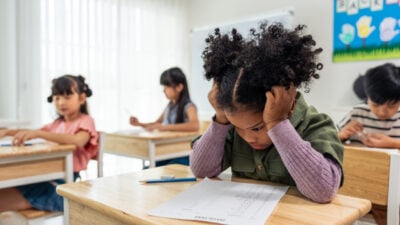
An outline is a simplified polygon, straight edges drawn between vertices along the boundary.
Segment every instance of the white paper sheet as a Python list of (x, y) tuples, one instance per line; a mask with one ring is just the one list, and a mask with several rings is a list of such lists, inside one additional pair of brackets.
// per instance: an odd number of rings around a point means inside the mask
[(156, 208), (149, 211), (149, 215), (179, 219), (196, 220), (225, 224), (240, 225), (263, 225), (266, 221), (281, 198), (287, 192), (288, 186), (274, 186), (263, 184), (252, 184), (227, 181), (221, 181), (211, 180), (207, 178), (197, 184), (182, 192), (172, 199)]
[[(8, 136), (6, 137), (0, 138), (0, 146), (7, 146), (12, 145), (12, 137)], [(30, 144), (34, 144), (45, 143), (46, 141), (46, 140), (39, 138), (35, 138), (37, 139), (32, 139), (25, 142), (25, 144), (32, 145)]]

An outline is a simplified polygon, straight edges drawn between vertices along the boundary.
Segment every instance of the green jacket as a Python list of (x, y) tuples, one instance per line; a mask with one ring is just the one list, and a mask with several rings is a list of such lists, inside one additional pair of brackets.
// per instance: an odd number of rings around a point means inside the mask
[[(295, 182), (287, 170), (281, 158), (274, 145), (271, 146), (264, 150), (253, 150), (249, 144), (238, 135), (234, 127), (228, 131), (224, 148), (224, 154), (222, 168), (224, 170), (231, 166), (233, 175), (247, 178), (270, 181), (294, 186)], [(343, 153), (343, 146), (338, 138), (337, 131), (333, 122), (327, 115), (318, 113), (314, 107), (307, 105), (302, 95), (298, 92), (297, 99), (294, 111), (290, 118), (290, 122), (302, 138), (306, 141), (310, 142), (312, 147), (319, 152), (325, 155), (324, 156), (334, 160), (342, 167)], [(343, 174), (340, 182), (343, 183)]]

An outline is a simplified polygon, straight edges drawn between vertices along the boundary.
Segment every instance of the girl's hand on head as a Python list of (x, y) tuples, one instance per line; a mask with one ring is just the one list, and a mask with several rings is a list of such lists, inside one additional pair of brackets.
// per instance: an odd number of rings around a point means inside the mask
[(363, 125), (360, 123), (356, 121), (352, 120), (347, 124), (339, 131), (338, 135), (341, 141), (342, 140), (346, 140), (350, 138), (350, 136), (356, 133), (364, 131), (363, 130)]
[(218, 93), (218, 86), (215, 81), (214, 81), (211, 89), (208, 94), (208, 99), (211, 105), (214, 109), (216, 113), (216, 122), (219, 123), (224, 124), (228, 124), (229, 122), (229, 121), (226, 116), (224, 111), (220, 105), (218, 105), (216, 98), (216, 97)]
[(394, 139), (384, 134), (378, 133), (371, 133), (366, 136), (369, 137), (361, 140), (364, 145), (371, 147), (392, 148), (396, 147), (394, 143)]
[(136, 126), (140, 126), (140, 123), (137, 118), (132, 116), (132, 118), (131, 116), (129, 121), (131, 125)]
[(267, 129), (268, 130), (272, 128), (277, 124), (282, 121), (286, 119), (290, 116), (294, 109), (295, 103), (295, 98), (297, 94), (296, 89), (292, 83), (289, 89), (283, 86), (276, 86), (272, 87), (271, 91), (266, 91), (266, 102), (263, 114), (263, 119)]
[(22, 130), (24, 131), (20, 131), (13, 136), (13, 139), (12, 144), (16, 146), (23, 146), (26, 140), (27, 141), (36, 138), (38, 138), (37, 131), (33, 130)]

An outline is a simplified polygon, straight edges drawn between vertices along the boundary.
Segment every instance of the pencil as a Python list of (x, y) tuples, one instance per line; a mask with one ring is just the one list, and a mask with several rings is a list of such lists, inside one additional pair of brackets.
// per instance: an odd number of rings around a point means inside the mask
[(186, 178), (179, 178), (163, 179), (150, 179), (141, 181), (141, 182), (150, 183), (160, 183), (177, 182), (185, 182), (196, 181), (196, 177), (190, 177)]

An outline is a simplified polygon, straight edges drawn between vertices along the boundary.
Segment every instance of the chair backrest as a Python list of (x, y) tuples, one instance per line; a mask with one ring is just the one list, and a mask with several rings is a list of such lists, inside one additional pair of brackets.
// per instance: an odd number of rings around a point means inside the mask
[(99, 177), (103, 177), (103, 157), (104, 151), (105, 137), (105, 133), (103, 132), (98, 132), (99, 138), (99, 150), (97, 155), (92, 158), (92, 159), (97, 161), (97, 176)]
[(345, 146), (344, 151), (343, 165), (344, 175), (344, 183), (339, 192), (339, 193), (353, 196), (361, 198), (369, 199), (372, 203), (382, 205), (387, 205), (388, 201), (389, 176), (390, 166), (390, 154), (386, 152), (375, 151), (371, 149), (349, 146)]
[[(388, 206), (388, 224), (398, 224), (400, 196), (399, 194), (400, 188), (399, 184), (400, 180), (399, 176), (400, 168), (399, 164), (400, 160), (398, 150), (378, 149), (363, 147), (346, 145), (344, 149), (343, 169), (344, 171), (344, 183), (338, 193), (342, 194), (362, 198), (370, 200), (374, 204)], [(392, 214), (396, 214), (396, 216), (389, 216), (389, 211), (393, 211)], [(397, 217), (397, 223), (389, 222), (390, 221), (396, 220)]]

